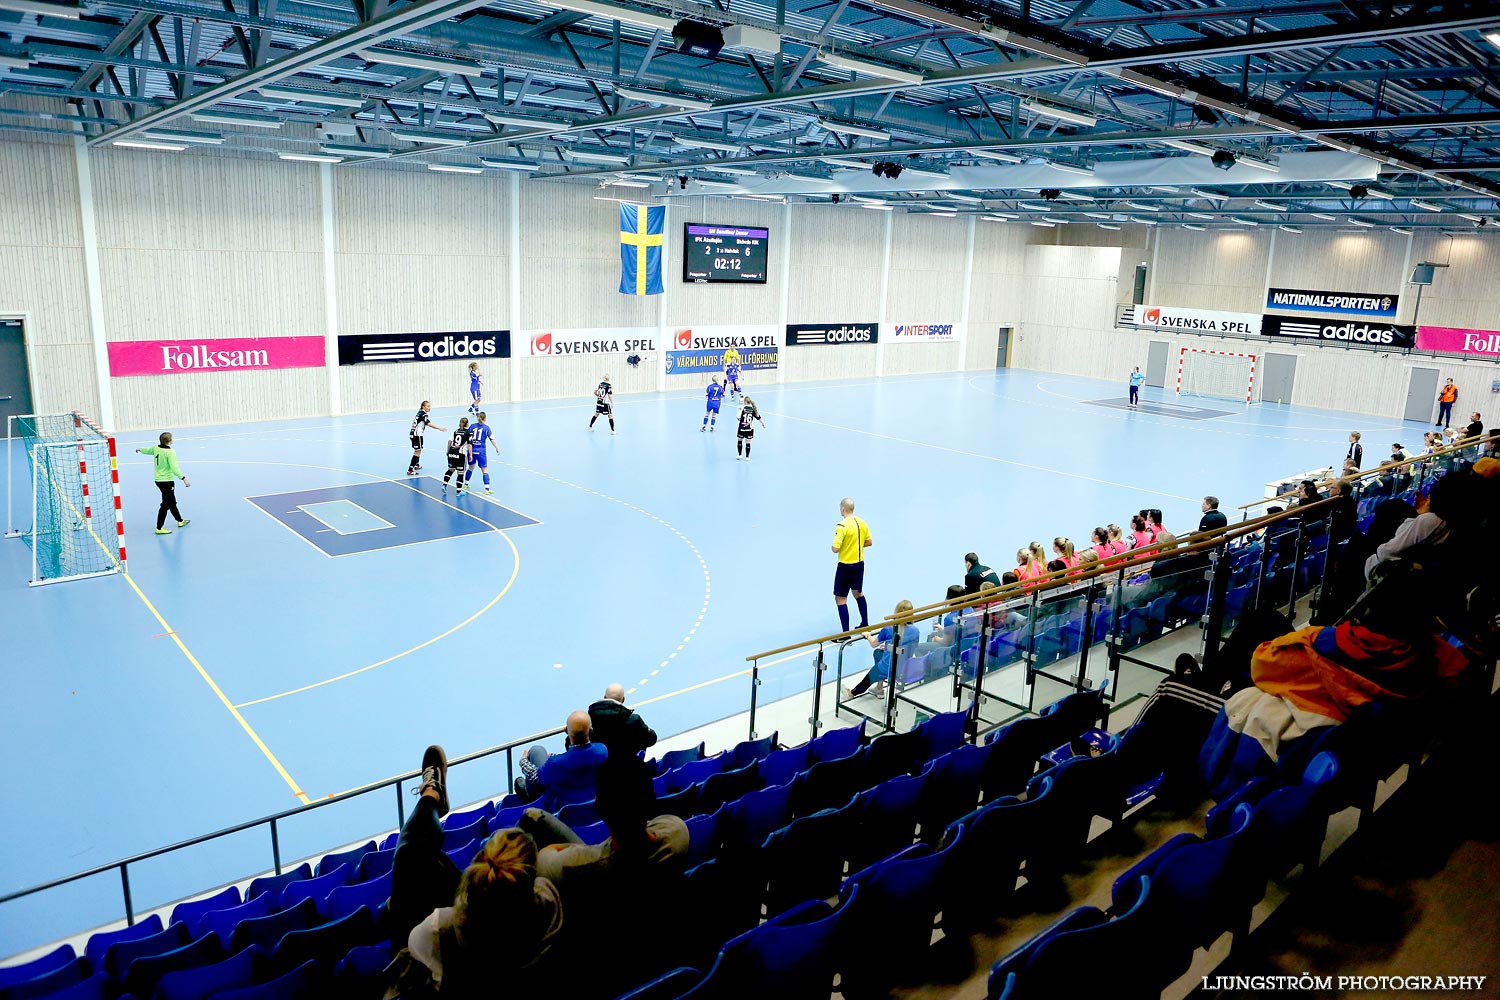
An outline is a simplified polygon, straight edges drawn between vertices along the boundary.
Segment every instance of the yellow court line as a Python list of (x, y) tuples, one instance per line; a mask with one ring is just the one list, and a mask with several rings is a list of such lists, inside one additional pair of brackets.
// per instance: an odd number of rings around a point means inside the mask
[(252, 727), (225, 695), (218, 685), (161, 614), (140, 587), (128, 573), (122, 573), (124, 578), (144, 604), (217, 697), (290, 787), (295, 795), (304, 803), (308, 802), (308, 797), (299, 787), (275, 755)]
[[(121, 574), (131, 588), (192, 665), (214, 693), (301, 801), (306, 803), (308, 798), (274, 754), (224, 694), (215, 681), (188, 648), (129, 573), (121, 567)], [(114, 555), (93, 529), (91, 519), (83, 518), (69, 496), (62, 490), (49, 468), (48, 475), (54, 487), (73, 510), (74, 515), (87, 523), (89, 532), (109, 556), (114, 559)]]

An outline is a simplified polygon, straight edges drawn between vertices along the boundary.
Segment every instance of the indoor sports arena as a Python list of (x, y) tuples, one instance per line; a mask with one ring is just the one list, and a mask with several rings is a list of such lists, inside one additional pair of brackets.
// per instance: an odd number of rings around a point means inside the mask
[(1488, 554), (1500, 525), (1500, 24), (1495, 5), (1247, 0), (93, 0), (0, 0), (0, 413), (5, 425), (5, 523), (0, 545), (0, 750), (15, 780), (0, 837), (0, 1000), (422, 1000), (564, 993), (574, 1000), (1022, 1000), (1491, 995), (1500, 969), (1489, 741), (1496, 729), (1500, 591)]

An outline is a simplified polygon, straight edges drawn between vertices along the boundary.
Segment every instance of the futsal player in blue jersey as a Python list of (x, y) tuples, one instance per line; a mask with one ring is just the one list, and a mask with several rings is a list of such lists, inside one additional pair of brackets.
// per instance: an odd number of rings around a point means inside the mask
[(715, 374), (706, 390), (707, 407), (700, 432), (713, 430), (720, 411), (721, 403), (725, 391)]
[(470, 389), (472, 401), (469, 410), (470, 414), (478, 414), (482, 395), (482, 376), (477, 362), (471, 362), (468, 367), (468, 371), (470, 379)]
[(485, 495), (492, 494), (490, 477), (487, 467), (487, 445), (492, 436), (492, 430), (486, 422), (486, 413), (478, 412), (476, 423), (472, 429), (468, 470), (465, 477), (465, 483), (472, 479), (473, 472), (476, 465), (481, 469)]
[(726, 366), (725, 374), (726, 376), (726, 388), (731, 394), (737, 396), (741, 394), (741, 389), (739, 383), (739, 379), (741, 367), (737, 360), (732, 360)]

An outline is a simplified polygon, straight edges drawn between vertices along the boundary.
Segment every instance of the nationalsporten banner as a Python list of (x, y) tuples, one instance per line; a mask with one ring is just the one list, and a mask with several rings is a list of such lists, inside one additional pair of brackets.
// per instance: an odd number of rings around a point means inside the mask
[(1278, 311), (1313, 313), (1350, 314), (1395, 319), (1399, 297), (1395, 294), (1365, 293), (1278, 288), (1269, 288), (1265, 308)]

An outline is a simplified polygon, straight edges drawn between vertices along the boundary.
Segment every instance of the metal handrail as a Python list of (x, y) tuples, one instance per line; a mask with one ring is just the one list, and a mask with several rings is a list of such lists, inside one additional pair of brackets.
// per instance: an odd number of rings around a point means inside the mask
[[(1316, 481), (1316, 486), (1325, 487), (1340, 479), (1347, 479), (1352, 484), (1394, 469), (1400, 469), (1420, 463), (1424, 464), (1435, 459), (1449, 457), (1483, 442), (1486, 437), (1482, 434), (1461, 439), (1454, 444), (1433, 452), (1414, 456), (1388, 465), (1377, 465), (1351, 476), (1335, 476), (1329, 479)], [(1274, 497), (1261, 499), (1238, 507), (1237, 510), (1244, 511), (1282, 501), (1285, 497)]]
[[(269, 826), (274, 872), (279, 875), (282, 871), (277, 824), (291, 817), (336, 804), (389, 787), (396, 788), (398, 828), (404, 824), (405, 812), (401, 785), (421, 777), (422, 772), (417, 770), (375, 782), (332, 796), (124, 858), (0, 896), (0, 905), (78, 881), (115, 871), (120, 873), (127, 924), (135, 924), (135, 915), (129, 880), (129, 866), (261, 826)], [(566, 729), (559, 727), (448, 760), (449, 768), (502, 753), (509, 753), (517, 748), (564, 734)], [(507, 772), (513, 779), (513, 760), (507, 756)]]

